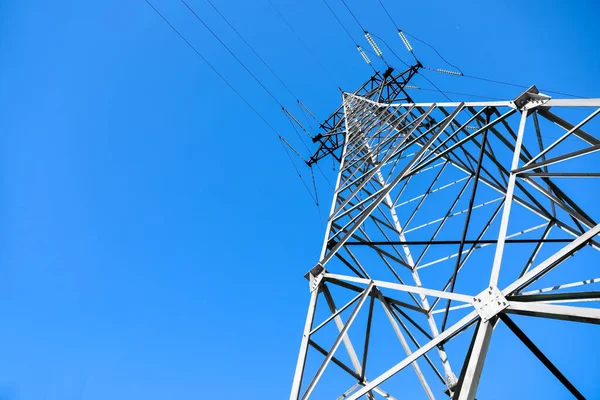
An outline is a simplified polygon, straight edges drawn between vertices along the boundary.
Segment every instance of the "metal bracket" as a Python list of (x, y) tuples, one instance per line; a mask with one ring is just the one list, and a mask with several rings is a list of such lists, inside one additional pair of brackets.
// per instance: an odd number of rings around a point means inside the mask
[(533, 85), (513, 100), (513, 103), (517, 109), (524, 110), (529, 110), (540, 106), (544, 104), (551, 99), (551, 97), (541, 93), (539, 91), (535, 85)]
[(490, 286), (475, 297), (473, 303), (476, 310), (480, 316), (484, 321), (488, 321), (495, 316), (508, 307), (509, 303), (497, 287), (493, 286)]
[(325, 271), (324, 267), (319, 263), (305, 275), (309, 280), (309, 286), (310, 292), (312, 292), (317, 289), (318, 289), (321, 282), (323, 278)]

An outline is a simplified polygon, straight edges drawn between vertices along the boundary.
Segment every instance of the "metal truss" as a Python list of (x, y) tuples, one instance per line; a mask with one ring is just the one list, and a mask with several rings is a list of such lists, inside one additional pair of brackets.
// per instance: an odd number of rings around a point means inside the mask
[[(401, 398), (403, 389), (392, 379), (410, 365), (427, 398), (474, 399), (495, 326), (502, 322), (576, 398), (585, 398), (511, 318), (510, 314), (594, 324), (600, 323), (600, 309), (589, 306), (600, 298), (600, 291), (582, 291), (582, 284), (595, 285), (600, 278), (563, 280), (582, 265), (597, 265), (600, 227), (593, 214), (598, 208), (591, 198), (578, 198), (577, 185), (597, 185), (598, 172), (592, 172), (594, 152), (600, 150), (600, 139), (590, 133), (600, 109), (600, 99), (554, 100), (532, 87), (512, 101), (440, 103), (415, 103), (404, 100), (379, 101), (376, 87), (366, 90), (367, 96), (343, 93), (343, 104), (328, 128), (336, 138), (322, 142), (313, 162), (340, 148), (338, 176), (319, 262), (308, 272), (310, 299), (290, 399), (330, 398), (330, 394), (319, 396), (318, 387), (342, 384), (340, 379), (326, 384), (322, 378), (330, 368), (339, 369), (348, 378), (347, 385), (339, 388), (338, 399), (381, 398)], [(400, 348), (385, 344), (395, 361), (383, 369), (373, 365), (382, 359), (370, 353), (380, 346), (372, 335), (384, 325), (392, 331)], [(472, 332), (471, 344), (462, 348), (451, 345), (465, 331)], [(443, 386), (445, 393), (433, 389)]]
[[(400, 101), (413, 102), (404, 89), (408, 83), (423, 66), (419, 63), (396, 75), (392, 67), (389, 68), (381, 74), (377, 72), (358, 88), (354, 93), (364, 98), (381, 102)], [(343, 147), (345, 128), (345, 120), (343, 104), (341, 105), (318, 127), (323, 131), (313, 138), (313, 142), (318, 143), (317, 151), (314, 154), (307, 162), (309, 166), (330, 155), (334, 157), (339, 163), (340, 159), (337, 153)]]

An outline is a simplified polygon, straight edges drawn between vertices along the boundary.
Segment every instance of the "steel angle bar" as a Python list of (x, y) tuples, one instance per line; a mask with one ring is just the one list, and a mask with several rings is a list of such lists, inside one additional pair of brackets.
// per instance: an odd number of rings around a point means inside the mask
[(363, 294), (362, 292), (361, 292), (347, 303), (336, 311), (330, 316), (326, 319), (320, 324), (316, 327), (310, 331), (309, 335), (313, 335), (315, 333), (329, 322), (340, 315), (340, 314), (350, 306), (356, 302)]
[[(393, 316), (389, 306), (385, 301), (382, 296), (378, 293), (380, 302), (393, 329), (405, 352), (407, 356), (411, 356), (412, 352), (401, 330)], [(432, 392), (429, 385), (418, 364), (416, 359), (413, 363), (411, 363), (420, 382), (428, 398), (431, 400), (436, 399)]]
[[(511, 174), (509, 178), (509, 183), (506, 193), (498, 238), (499, 241), (496, 247), (490, 280), (490, 286), (496, 286), (499, 278), (500, 269), (503, 257), (504, 247), (512, 205), (516, 176), (515, 174)], [(527, 111), (522, 112), (513, 157), (511, 171), (517, 168), (520, 157), (521, 150), (527, 117), (528, 116)]]
[(443, 102), (433, 103), (429, 102), (409, 103), (392, 103), (388, 105), (391, 107), (406, 107), (414, 104), (415, 106), (420, 107), (428, 107), (433, 104), (436, 104), (437, 106), (449, 108), (459, 106), (457, 105), (464, 104), (468, 107), (504, 107), (513, 108), (514, 106), (511, 101), (491, 101), (487, 102), (466, 102), (462, 103), (458, 102)]
[(348, 400), (356, 400), (387, 380), (436, 346), (444, 343), (463, 331), (465, 329), (474, 321), (478, 318), (476, 311), (472, 311), (471, 313), (464, 317), (432, 340), (425, 344), (403, 360), (376, 378), (370, 381), (368, 385), (365, 386), (348, 398)]
[(539, 241), (534, 248), (534, 249), (524, 267), (519, 275), (519, 278), (523, 276), (529, 269), (535, 260), (547, 238), (550, 232), (552, 227), (552, 223), (548, 223)]
[(528, 164), (520, 168), (514, 170), (513, 172), (519, 174), (523, 172), (528, 171), (535, 169), (538, 169), (564, 161), (583, 156), (600, 150), (600, 145), (595, 145), (590, 147), (572, 152), (536, 163), (532, 164)]
[(472, 336), (467, 352), (464, 359), (459, 378), (457, 382), (453, 387), (448, 389), (448, 395), (452, 398), (459, 398), (460, 394), (466, 374), (467, 369), (473, 350), (479, 329), (482, 320), (480, 319), (476, 322), (475, 332)]
[[(349, 367), (334, 356), (330, 361), (337, 365), (343, 370), (356, 379), (357, 379), (358, 383), (353, 386), (348, 392), (355, 390), (357, 386), (369, 384), (367, 379), (361, 380), (361, 377)], [(311, 347), (312, 347), (324, 356), (328, 356), (328, 352), (314, 341), (310, 340), (309, 343)], [(378, 393), (386, 399), (391, 400), (395, 400), (397, 399), (382, 389), (378, 387), (373, 390), (373, 391)], [(341, 398), (345, 398), (343, 395)]]
[[(441, 221), (445, 218), (442, 217), (437, 219), (418, 226), (405, 231), (406, 234), (436, 223)], [(474, 210), (481, 208), (499, 201), (503, 201), (504, 197), (499, 197), (494, 199), (481, 203), (472, 207), (471, 209)], [(460, 211), (451, 214), (448, 218), (451, 218), (468, 212), (468, 208)]]
[(600, 178), (600, 173), (586, 172), (568, 172), (570, 173), (562, 172), (547, 172), (543, 173), (523, 173), (519, 175), (522, 177), (529, 177), (550, 178)]
[[(465, 303), (472, 303), (473, 296), (454, 293), (449, 293), (442, 291), (420, 287), (394, 283), (377, 280), (373, 280), (376, 287), (385, 288), (406, 292), (422, 294), (430, 296), (448, 298)], [(353, 282), (361, 284), (368, 284), (370, 280), (355, 277), (329, 273), (325, 273), (323, 278), (330, 279), (334, 279), (344, 281)]]
[[(410, 268), (411, 268), (405, 261), (396, 257), (392, 254), (374, 245), (370, 244), (369, 240), (364, 239), (354, 233), (353, 232), (352, 237), (361, 242), (365, 242), (367, 246), (368, 246), (374, 249), (381, 256), (385, 255), (387, 257), (391, 260), (405, 267)], [(348, 250), (347, 246), (346, 248), (345, 246), (346, 250)]]
[[(461, 190), (455, 198), (455, 199), (448, 211), (446, 215), (439, 224), (436, 228), (435, 232), (431, 235), (430, 241), (434, 241), (437, 236), (441, 231), (443, 227), (447, 221), (450, 217), (449, 216), (453, 211), (461, 197), (471, 181), (471, 177), (463, 186)], [(431, 248), (431, 244), (427, 244), (419, 256), (417, 260), (414, 265), (415, 265), (415, 270), (418, 270), (421, 262), (427, 253), (427, 251)]]
[[(538, 113), (533, 111), (532, 115), (537, 139), (540, 153), (542, 152), (545, 146), (544, 146), (538, 119)], [(556, 218), (556, 209), (555, 204), (551, 201), (551, 209), (553, 217)], [(543, 173), (548, 173), (548, 168), (547, 166), (543, 168)], [(547, 184), (548, 191), (552, 191), (551, 190), (550, 184)], [(545, 161), (546, 159), (545, 155), (541, 157), (542, 161)]]
[(508, 313), (562, 320), (595, 324), (600, 324), (600, 309), (583, 307), (564, 306), (534, 302), (509, 301), (509, 306), (504, 311)]
[[(356, 245), (380, 246), (413, 245), (459, 245), (463, 241), (457, 240), (448, 240), (420, 241), (414, 240), (412, 241), (380, 241), (358, 242), (346, 242), (345, 246)], [(547, 225), (545, 223), (529, 229), (525, 231), (521, 231), (511, 235), (507, 235), (506, 238), (505, 243), (518, 244), (539, 243), (540, 239), (508, 239), (511, 237), (517, 236), (538, 229)], [(476, 248), (486, 247), (486, 245), (496, 244), (500, 241), (496, 239), (483, 239), (481, 240), (465, 240), (464, 244), (482, 245)], [(549, 239), (541, 240), (544, 243), (569, 243), (573, 241), (573, 239), (561, 238), (557, 238), (553, 239)], [(459, 253), (457, 252), (447, 258), (455, 258)], [(465, 250), (460, 253), (463, 254), (469, 250)]]
[[(351, 360), (351, 362), (355, 371), (360, 377), (359, 381), (363, 383), (366, 378), (365, 377), (364, 369), (362, 368), (359, 360), (353, 345), (347, 333), (343, 336), (342, 340)], [(327, 302), (329, 308), (332, 313), (335, 313), (336, 309), (335, 303), (327, 285), (323, 285), (323, 294)], [(344, 327), (344, 323), (339, 316), (334, 317), (336, 326), (341, 334)], [(373, 292), (369, 291), (365, 296), (371, 296), (371, 301), (373, 297)]]
[(577, 292), (555, 293), (530, 294), (528, 295), (513, 295), (508, 298), (512, 301), (525, 302), (544, 302), (548, 303), (561, 302), (573, 302), (596, 301), (600, 300), (600, 291), (588, 291), (584, 292)]
[[(392, 303), (389, 299), (389, 298), (386, 297), (388, 303), (392, 304), (392, 307), (394, 311), (401, 315), (426, 337), (427, 339), (432, 340), (434, 336), (433, 336), (429, 333), (420, 325), (400, 308), (403, 306), (396, 304)], [(397, 319), (399, 319), (400, 318), (396, 315)]]
[(521, 295), (528, 295), (544, 293), (574, 287), (591, 284), (600, 282), (600, 278), (593, 278), (565, 284), (557, 285), (540, 289), (533, 290), (521, 293)]
[[(592, 220), (580, 209), (577, 210), (566, 204), (563, 200), (558, 198), (555, 194), (551, 193), (544, 188), (537, 182), (533, 180), (529, 179), (524, 179), (527, 183), (538, 191), (538, 192), (546, 197), (566, 212), (573, 218), (577, 219), (584, 224), (589, 228), (595, 225), (595, 222)], [(571, 200), (570, 204), (574, 204)]]
[[(503, 203), (500, 203), (496, 209), (488, 220), (485, 226), (479, 234), (476, 240), (480, 240), (485, 234), (499, 213)], [(468, 250), (466, 255), (461, 263), (459, 267), (459, 272), (463, 267), (467, 261), (475, 250), (479, 247), (479, 248), (485, 245), (476, 246), (478, 245), (473, 244), (469, 250)], [(437, 298), (428, 310), (430, 313), (441, 299), (442, 298)], [(451, 282), (450, 278), (446, 283), (443, 288), (444, 292), (448, 288)], [(422, 267), (428, 266), (425, 263)]]
[(356, 260), (355, 260), (354, 256), (349, 252), (349, 254), (351, 254), (351, 257), (356, 264), (356, 267), (349, 261), (338, 252), (335, 256), (345, 265), (356, 275), (362, 278), (370, 278), (370, 276), (369, 275), (361, 264), (361, 263)]
[[(347, 138), (342, 147), (342, 153), (340, 159), (340, 163), (339, 170), (337, 175), (335, 188), (330, 209), (329, 215), (333, 215), (336, 205), (338, 201), (338, 195), (337, 193), (340, 186), (341, 181), (342, 177), (342, 173), (345, 163), (345, 155), (347, 151)], [(328, 221), (321, 250), (320, 259), (323, 259), (327, 251), (328, 247), (329, 238), (333, 222), (332, 221)], [(346, 108), (344, 104), (344, 113), (346, 112)]]
[(340, 396), (335, 400), (342, 400), (346, 398), (347, 397), (361, 385), (357, 383), (356, 383), (347, 390)]
[[(429, 194), (432, 194), (452, 186), (465, 180), (469, 179), (469, 175), (459, 179), (432, 190)], [(425, 196), (425, 193), (420, 195), (412, 198), (396, 205), (393, 207), (397, 208), (415, 201)], [(441, 164), (436, 164), (439, 165), (444, 165), (447, 163), (439, 163)]]
[[(360, 191), (366, 184), (369, 180), (373, 178), (377, 171), (381, 169), (382, 165), (392, 156), (390, 154), (383, 159), (379, 165), (375, 166), (367, 173), (363, 179), (358, 185), (354, 192)], [(404, 142), (412, 133), (416, 128), (428, 114), (423, 114), (415, 126), (405, 137), (398, 145), (399, 148)], [(348, 199), (339, 205), (335, 211), (336, 214), (340, 209), (344, 208), (347, 203)], [(434, 108), (427, 110), (430, 111)]]
[(600, 232), (600, 223), (594, 227), (575, 239), (575, 240), (558, 251), (544, 261), (511, 284), (501, 292), (506, 296), (507, 296), (527, 286), (554, 268), (587, 244), (591, 240)]
[(341, 330), (339, 334), (324, 360), (309, 384), (302, 398), (303, 400), (308, 399), (322, 375), (325, 369), (344, 338), (350, 326), (351, 326), (367, 298), (373, 286), (373, 282), (370, 282), (367, 287), (362, 297), (352, 312), (343, 328)]
[[(554, 222), (553, 220), (554, 225), (566, 233), (574, 237), (575, 238), (579, 237), (581, 235), (581, 231), (577, 231), (572, 227), (559, 220), (555, 220)], [(600, 251), (600, 242), (597, 241), (592, 239), (588, 242), (591, 247), (598, 251)]]
[[(540, 217), (548, 221), (552, 220), (553, 218), (552, 214), (548, 212), (542, 207), (540, 207), (539, 203), (533, 204), (530, 203), (515, 194), (513, 198), (515, 202)], [(506, 189), (503, 185), (498, 182), (494, 183), (482, 176), (480, 178), (481, 182), (493, 190), (503, 195), (507, 194), (506, 193)], [(455, 167), (468, 174), (471, 173), (463, 169), (459, 166), (453, 163), (454, 167)], [(524, 191), (527, 196), (531, 199), (533, 199), (533, 197), (525, 191)], [(523, 186), (519, 186), (520, 189), (523, 190)], [(481, 168), (485, 171), (484, 167)]]
[(586, 99), (551, 99), (547, 101), (544, 105), (544, 107), (600, 107), (600, 98), (588, 98)]
[[(456, 282), (461, 263), (462, 250), (464, 249), (466, 237), (468, 233), (469, 226), (478, 186), (481, 169), (485, 148), (485, 144), (487, 141), (488, 130), (487, 129), (483, 131), (480, 152), (476, 167), (473, 186), (470, 198), (466, 217), (457, 254), (457, 259), (451, 279), (450, 292), (454, 292)], [(448, 313), (451, 306), (451, 300), (447, 300), (446, 311), (443, 318), (442, 327), (442, 331), (446, 328)], [(486, 125), (489, 125), (489, 114), (486, 115)]]
[[(473, 111), (472, 108), (467, 107), (464, 109), (472, 114), (464, 124), (459, 124), (456, 120), (454, 121), (455, 125), (458, 125), (457, 130), (462, 131), (466, 134), (468, 134), (467, 130), (472, 122), (479, 117), (480, 113), (488, 109), (484, 107), (479, 111)], [(461, 146), (461, 151), (465, 158), (465, 159), (469, 165), (469, 170), (472, 171), (474, 167), (469, 156), (469, 153)], [(458, 141), (457, 136), (459, 135), (453, 135), (451, 139), (455, 144)], [(444, 114), (447, 114), (447, 111), (442, 107), (441, 109)], [(463, 159), (457, 155), (454, 156), (460, 161)], [(465, 165), (463, 161), (463, 167), (467, 168), (466, 163)]]
[(308, 347), (310, 336), (310, 332), (313, 324), (319, 290), (317, 289), (312, 291), (305, 324), (298, 358), (291, 390), (290, 400), (296, 400), (299, 398), (303, 375), (305, 366)]
[[(574, 126), (569, 122), (564, 120), (558, 116), (554, 114), (547, 109), (543, 108), (537, 110), (538, 114), (546, 119), (551, 122), (557, 125), (567, 131), (573, 130)], [(595, 145), (600, 144), (600, 140), (580, 129), (574, 129), (573, 134), (581, 139), (591, 145)]]
[[(379, 193), (382, 189), (381, 188), (378, 192), (374, 192), (364, 199), (353, 205), (349, 208), (345, 209), (341, 209), (342, 212), (338, 214), (332, 215), (328, 219), (334, 221), (339, 219), (356, 209), (363, 205), (370, 200), (379, 194)], [(353, 195), (349, 196), (353, 198)]]
[(502, 120), (508, 117), (516, 112), (516, 110), (510, 110), (497, 119), (491, 122), (487, 125), (467, 136), (449, 147), (445, 150), (439, 153), (435, 153), (433, 157), (428, 159), (421, 162), (415, 167), (409, 171), (407, 175), (413, 174), (431, 163), (451, 152), (456, 148), (461, 146), (467, 142), (473, 139), (480, 134), (486, 129), (496, 124)]
[(414, 210), (406, 221), (403, 228), (402, 233), (404, 233), (404, 231), (412, 221), (421, 207), (424, 202), (428, 197), (433, 187), (441, 176), (445, 169), (448, 164), (447, 160), (440, 170), (436, 175), (429, 186), (427, 188), (424, 195), (420, 200), (416, 206)]
[[(398, 315), (393, 308), (390, 308), (393, 316), (396, 320), (402, 327), (404, 331), (408, 336), (416, 347), (422, 347), (417, 340), (408, 328), (407, 326)], [(423, 354), (425, 359), (435, 374), (442, 383), (446, 385), (448, 384), (444, 377), (440, 372), (427, 354)], [(428, 335), (425, 336), (431, 341), (432, 337)]]
[[(384, 296), (387, 302), (393, 305), (396, 305), (400, 307), (404, 307), (417, 312), (424, 314), (426, 314), (426, 310), (421, 307), (416, 298), (412, 297), (415, 305), (409, 304), (404, 302), (388, 296)], [(326, 282), (353, 291), (357, 293), (361, 293), (365, 290), (361, 287), (357, 286), (350, 283), (334, 279), (326, 279)]]
[(466, 367), (461, 375), (462, 382), (458, 396), (453, 396), (460, 400), (474, 400), (483, 368), (494, 327), (497, 322), (497, 318), (486, 321), (481, 320), (476, 330), (470, 351), (469, 358), (465, 361)]
[[(520, 159), (524, 162), (526, 162), (533, 157), (526, 147), (524, 143), (521, 143), (521, 150), (519, 154)], [(506, 120), (502, 120), (502, 124), (511, 137), (514, 142), (516, 143), (518, 139), (518, 134), (514, 132), (510, 125), (508, 124)], [(517, 145), (514, 145), (509, 141), (506, 142), (508, 148), (513, 152), (515, 151)], [(498, 138), (500, 138), (499, 131), (494, 130), (494, 132)], [(531, 115), (535, 115), (535, 112), (527, 112), (528, 116)], [(496, 115), (500, 115), (496, 109), (495, 111)]]
[[(462, 305), (450, 307), (447, 311), (451, 311), (466, 308), (470, 306), (470, 304), (462, 304)], [(444, 308), (441, 309), (433, 310), (432, 309), (431, 314), (437, 314), (441, 313), (446, 312), (446, 309)]]
[[(403, 228), (400, 222), (395, 209), (391, 200), (391, 197), (388, 193), (383, 202), (388, 206), (390, 214), (399, 237), (402, 240), (406, 240), (403, 233)], [(447, 385), (451, 385), (456, 379), (451, 367), (447, 356), (442, 346), (438, 347), (438, 352), (443, 365), (444, 370), (446, 374), (446, 381)], [(416, 286), (418, 287), (422, 287), (421, 281), (418, 273), (414, 268), (414, 263), (411, 252), (408, 246), (402, 246), (407, 260), (412, 269), (411, 273)], [(431, 315), (427, 315), (427, 319), (432, 333), (434, 336), (438, 334), (437, 324)], [(429, 303), (427, 297), (422, 293), (420, 297), (423, 308), (429, 308)], [(382, 185), (384, 182), (383, 175), (379, 171), (377, 175)], [(426, 360), (434, 369), (437, 374), (440, 374), (435, 368), (428, 357), (426, 355)], [(411, 323), (415, 323), (407, 316), (395, 305), (396, 309), (405, 316)], [(428, 337), (430, 337), (421, 327), (416, 324), (414, 325)], [(413, 294), (409, 293), (410, 296), (414, 299)], [(397, 279), (402, 283), (401, 279)], [(413, 336), (407, 331), (411, 337)], [(399, 320), (402, 325), (403, 323)]]
[(500, 314), (500, 318), (507, 326), (521, 341), (550, 371), (571, 393), (575, 397), (580, 400), (585, 400), (585, 398), (565, 376), (560, 371), (529, 338), (507, 315)]
[[(461, 125), (455, 130), (445, 139), (428, 154), (423, 160), (424, 163), (429, 157), (435, 154), (440, 154), (436, 152), (444, 146), (446, 150), (449, 148), (445, 146), (448, 141), (453, 140), (455, 144), (458, 143), (456, 138), (458, 134), (462, 131), (468, 135), (468, 133), (465, 129), (468, 124), (472, 122), (475, 118), (483, 112), (486, 108), (484, 107), (478, 112), (467, 120), (468, 121)], [(463, 108), (464, 110), (469, 108)], [(462, 145), (460, 148), (462, 149)]]
[(374, 305), (375, 298), (376, 296), (371, 292), (367, 322), (365, 336), (363, 351), (362, 363), (361, 376), (361, 380), (364, 381), (366, 373), (367, 362), (368, 358), (369, 345), (370, 341), (370, 336), (372, 321)]
[[(368, 217), (371, 212), (383, 201), (386, 196), (405, 176), (406, 171), (414, 165), (415, 160), (419, 159), (421, 154), (428, 148), (425, 146), (420, 150), (413, 160), (412, 160), (404, 167), (402, 171), (384, 190), (377, 199), (374, 200), (367, 209), (367, 212), (360, 217), (349, 230), (344, 237), (340, 239), (334, 247), (330, 251), (320, 262), (323, 266), (329, 260), (350, 237)], [(375, 175), (377, 171), (381, 168), (381, 163), (369, 173)], [(431, 144), (435, 140), (436, 136), (429, 140)], [(366, 182), (360, 185), (365, 186)], [(459, 111), (458, 107), (455, 112)], [(424, 114), (423, 118), (427, 115), (428, 114)], [(385, 158), (382, 163), (386, 162)], [(441, 134), (442, 130), (437, 134)]]
[[(348, 366), (334, 356), (331, 359), (331, 361), (360, 382), (360, 375), (359, 375)], [(324, 356), (327, 356), (328, 354), (327, 350), (322, 347), (318, 344), (312, 340), (309, 340), (309, 345), (312, 347)]]
[[(356, 146), (351, 149), (348, 154), (349, 156), (353, 156), (359, 152), (364, 148), (365, 144), (369, 142), (369, 140), (374, 141), (379, 133), (386, 129), (390, 129), (390, 133), (386, 137), (392, 134), (393, 129), (388, 123), (389, 119), (391, 119), (393, 115), (391, 112), (384, 120), (380, 121), (377, 115), (374, 116), (367, 127), (362, 127), (361, 125), (360, 131), (365, 133), (361, 136), (357, 136), (355, 141), (359, 141), (359, 139), (363, 139), (362, 143), (357, 143)], [(382, 126), (374, 132), (372, 132), (368, 137), (367, 134), (379, 122)], [(351, 145), (355, 144), (351, 141)]]

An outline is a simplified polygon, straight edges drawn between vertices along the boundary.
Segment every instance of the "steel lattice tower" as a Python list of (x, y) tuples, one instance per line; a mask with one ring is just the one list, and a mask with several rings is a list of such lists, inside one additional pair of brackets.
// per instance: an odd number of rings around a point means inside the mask
[[(499, 323), (505, 324), (576, 398), (584, 397), (513, 321), (508, 314), (600, 324), (600, 310), (589, 306), (600, 292), (581, 291), (581, 285), (599, 281), (579, 279), (592, 257), (600, 248), (600, 225), (594, 219), (595, 204), (589, 199), (574, 199), (571, 182), (595, 184), (597, 176), (588, 160), (600, 149), (600, 140), (588, 131), (600, 109), (600, 99), (555, 99), (541, 93), (533, 86), (513, 100), (486, 102), (415, 103), (403, 89), (421, 66), (417, 65), (396, 76), (391, 69), (373, 77), (353, 93), (344, 93), (342, 104), (321, 126), (323, 133), (314, 139), (320, 145), (309, 164), (332, 155), (340, 164), (323, 246), (318, 262), (308, 273), (310, 299), (290, 399), (325, 398), (318, 395), (319, 385), (336, 386), (338, 399), (407, 398), (393, 379), (399, 372), (414, 373), (427, 398), (474, 399), (494, 328)], [(383, 345), (373, 334), (386, 329), (396, 342)], [(332, 367), (345, 376), (348, 381), (321, 379)], [(384, 348), (387, 365), (374, 365), (385, 357), (371, 358), (371, 353)], [(453, 347), (453, 342), (462, 337), (465, 345)], [(445, 388), (445, 394), (435, 389), (432, 381)], [(588, 171), (576, 171), (585, 164)], [(533, 284), (543, 287), (532, 291)]]

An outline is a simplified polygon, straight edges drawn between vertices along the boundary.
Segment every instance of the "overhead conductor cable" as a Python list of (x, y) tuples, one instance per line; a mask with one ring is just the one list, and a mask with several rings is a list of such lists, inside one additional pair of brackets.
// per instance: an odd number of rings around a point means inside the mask
[[(276, 136), (291, 162), (303, 185), (312, 199), (318, 207), (318, 203), (315, 197), (308, 187), (290, 155), (287, 148), (288, 147), (302, 159), (303, 159), (297, 151), (291, 145), (268, 121), (224, 76), (199, 52), (197, 48), (192, 45), (159, 10), (155, 8), (153, 4), (148, 0), (144, 0), (147, 4), (187, 45), (226, 85), (264, 122)], [(279, 102), (271, 95), (278, 104)], [(267, 89), (263, 86), (265, 90)]]

